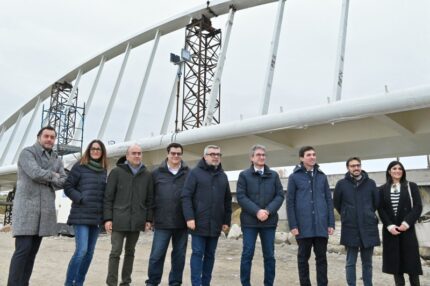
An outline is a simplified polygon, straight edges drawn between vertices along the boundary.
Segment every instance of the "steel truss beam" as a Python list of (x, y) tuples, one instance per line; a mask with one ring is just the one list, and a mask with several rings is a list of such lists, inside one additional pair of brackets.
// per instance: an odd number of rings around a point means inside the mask
[[(186, 28), (185, 45), (185, 49), (189, 51), (192, 56), (190, 61), (185, 63), (183, 85), (182, 118), (179, 126), (175, 130), (187, 130), (203, 126), (207, 106), (207, 102), (213, 86), (218, 59), (219, 52), (221, 47), (221, 30), (213, 28), (210, 20), (203, 15), (200, 19), (194, 19)], [(220, 97), (218, 93), (215, 108), (218, 112), (214, 112), (213, 120), (217, 123), (220, 123)]]

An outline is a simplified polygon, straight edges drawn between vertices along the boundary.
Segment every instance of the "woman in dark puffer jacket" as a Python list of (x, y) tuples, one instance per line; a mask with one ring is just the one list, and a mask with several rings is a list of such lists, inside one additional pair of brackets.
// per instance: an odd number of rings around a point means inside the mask
[(75, 251), (69, 263), (65, 285), (67, 286), (71, 285), (78, 286), (83, 285), (85, 277), (91, 262), (99, 232), (99, 227), (103, 221), (103, 203), (107, 174), (107, 160), (106, 149), (103, 143), (99, 140), (93, 140), (86, 149), (80, 161), (74, 165), (70, 173), (64, 186), (64, 192), (72, 201), (72, 205), (69, 217), (67, 223), (74, 226), (76, 247)]

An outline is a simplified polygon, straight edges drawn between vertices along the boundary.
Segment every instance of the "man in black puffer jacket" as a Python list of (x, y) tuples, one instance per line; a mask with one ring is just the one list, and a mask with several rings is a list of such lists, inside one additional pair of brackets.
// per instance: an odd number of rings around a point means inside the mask
[(149, 259), (148, 272), (148, 280), (146, 280), (146, 285), (159, 285), (162, 277), (165, 257), (171, 239), (172, 241), (172, 251), (171, 270), (169, 276), (169, 286), (181, 285), (182, 281), (188, 237), (186, 222), (182, 213), (181, 194), (189, 169), (182, 160), (183, 148), (179, 143), (170, 143), (167, 148), (167, 158), (152, 172), (152, 176), (154, 185), (154, 204), (153, 215), (154, 233), (151, 254)]
[(335, 188), (333, 202), (336, 209), (341, 216), (342, 227), (341, 228), (341, 239), (340, 243), (345, 246), (347, 250), (346, 265), (346, 275), (347, 285), (356, 285), (356, 263), (358, 251), (360, 251), (362, 263), (363, 283), (366, 286), (372, 285), (372, 258), (374, 246), (380, 245), (380, 241), (378, 227), (378, 220), (375, 213), (379, 204), (379, 195), (378, 190), (374, 181), (370, 179), (365, 171), (361, 169), (361, 160), (357, 157), (353, 157), (347, 160), (346, 164), (348, 171), (345, 176), (345, 178), (338, 181)]
[(240, 217), (243, 236), (243, 249), (241, 258), (240, 273), (242, 285), (247, 286), (251, 285), (250, 282), (252, 261), (254, 254), (256, 239), (259, 234), (260, 237), (264, 259), (264, 285), (268, 286), (274, 283), (276, 263), (274, 253), (274, 248), (275, 234), (278, 221), (278, 216), (277, 212), (282, 205), (284, 198), (283, 188), (277, 173), (269, 168), (265, 163), (266, 155), (266, 148), (261, 145), (254, 145), (250, 151), (250, 159), (252, 163), (251, 167), (241, 172), (237, 184), (237, 196), (238, 202), (242, 209)]
[(199, 161), (197, 166), (191, 170), (186, 180), (182, 194), (183, 212), (192, 236), (191, 275), (191, 280), (192, 286), (205, 286), (210, 284), (215, 258), (215, 252), (218, 240), (221, 230), (227, 231), (229, 227), (231, 219), (231, 194), (228, 179), (221, 166), (221, 153), (220, 147), (214, 145), (210, 145), (204, 148), (204, 157)]

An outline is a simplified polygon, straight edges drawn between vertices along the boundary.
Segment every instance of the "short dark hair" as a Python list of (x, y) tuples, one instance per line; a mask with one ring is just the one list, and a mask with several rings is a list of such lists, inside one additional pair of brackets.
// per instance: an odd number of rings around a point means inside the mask
[(406, 175), (406, 171), (402, 163), (401, 162), (396, 160), (396, 161), (391, 161), (387, 167), (386, 174), (386, 181), (391, 185), (393, 182), (392, 178), (389, 172), (394, 166), (398, 165), (402, 168), (403, 172), (402, 176), (399, 182), (403, 184), (407, 182)]
[(177, 143), (173, 142), (175, 143), (171, 143), (167, 146), (166, 151), (167, 149), (167, 153), (169, 153), (171, 148), (180, 148), (181, 150), (181, 154), (183, 151), (183, 146), (181, 144)]
[(350, 162), (356, 160), (354, 161), (358, 161), (361, 165), (361, 159), (358, 157), (351, 157), (347, 159), (346, 163), (346, 167), (348, 167)]
[(300, 148), (299, 153), (299, 157), (303, 158), (305, 153), (306, 152), (311, 150), (315, 151), (315, 149), (311, 146), (304, 146)]
[(55, 137), (57, 137), (57, 133), (55, 129), (53, 128), (55, 127), (49, 126), (44, 126), (46, 127), (42, 127), (39, 131), (38, 130), (37, 137), (40, 137), (42, 134), (44, 130), (49, 130), (54, 131), (55, 135)]

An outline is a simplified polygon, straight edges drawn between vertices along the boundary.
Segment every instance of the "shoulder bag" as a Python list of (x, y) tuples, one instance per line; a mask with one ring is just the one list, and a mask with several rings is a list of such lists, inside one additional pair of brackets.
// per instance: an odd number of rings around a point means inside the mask
[[(415, 231), (418, 242), (420, 247), (430, 247), (430, 219), (422, 219), (420, 218), (415, 224)], [(411, 193), (411, 189), (408, 181), (408, 191), (411, 203), (411, 205), (412, 209), (414, 205), (413, 200)]]

